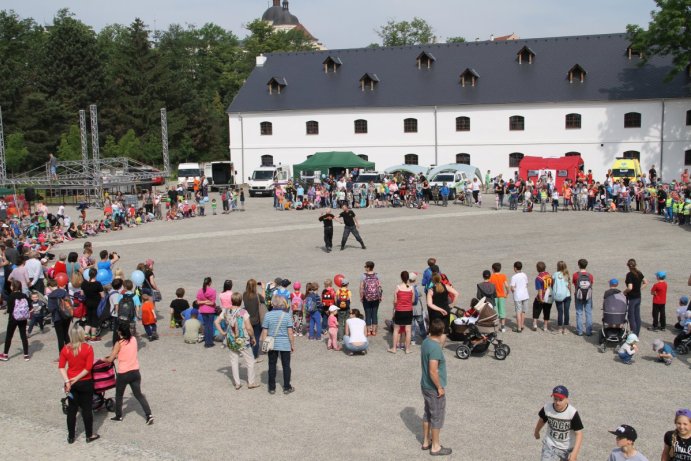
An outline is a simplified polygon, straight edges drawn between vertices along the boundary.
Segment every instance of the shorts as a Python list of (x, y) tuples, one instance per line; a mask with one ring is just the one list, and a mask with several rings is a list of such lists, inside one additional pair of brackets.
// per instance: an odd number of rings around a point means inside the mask
[(393, 318), (393, 323), (396, 325), (407, 326), (412, 324), (413, 316), (413, 311), (395, 311)]
[(520, 301), (514, 300), (515, 307), (515, 311), (517, 314), (520, 313), (525, 313), (527, 312), (528, 304), (528, 300), (524, 300)]
[(499, 298), (494, 298), (496, 310), (498, 315), (500, 319), (505, 319), (506, 315), (505, 305), (506, 303), (506, 298), (504, 297), (497, 297)]
[(533, 304), (533, 314), (532, 318), (537, 319), (541, 316), (539, 315), (542, 314), (545, 321), (550, 321), (550, 315), (552, 304), (550, 303), (546, 303), (542, 302), (535, 298)]
[(428, 422), (432, 429), (439, 429), (443, 428), (445, 416), (446, 400), (446, 393), (443, 397), (438, 397), (438, 393), (436, 389), (430, 389), (422, 388), (424, 403), (423, 422)]

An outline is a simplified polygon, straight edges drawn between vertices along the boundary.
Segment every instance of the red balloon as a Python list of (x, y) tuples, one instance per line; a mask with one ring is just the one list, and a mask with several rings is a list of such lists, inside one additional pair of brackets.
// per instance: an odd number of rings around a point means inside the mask
[(336, 286), (341, 287), (342, 280), (346, 277), (342, 274), (336, 274), (334, 277), (334, 282)]
[(60, 272), (55, 277), (55, 281), (57, 282), (58, 286), (66, 286), (68, 283), (68, 277), (66, 273)]

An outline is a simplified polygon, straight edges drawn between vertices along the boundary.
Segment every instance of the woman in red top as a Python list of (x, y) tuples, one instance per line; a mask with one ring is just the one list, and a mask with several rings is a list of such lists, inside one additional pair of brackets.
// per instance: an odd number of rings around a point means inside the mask
[(75, 437), (76, 415), (79, 408), (81, 410), (86, 436), (87, 444), (101, 437), (97, 434), (93, 434), (93, 424), (92, 401), (94, 391), (91, 371), (94, 360), (94, 353), (92, 347), (86, 342), (84, 329), (76, 323), (69, 331), (70, 343), (65, 345), (61, 351), (59, 362), (59, 369), (64, 381), (64, 390), (68, 397), (67, 423), (68, 431), (68, 443), (74, 443)]
[(413, 289), (409, 284), (409, 273), (406, 271), (401, 271), (401, 279), (402, 283), (397, 286), (394, 293), (394, 313), (393, 320), (394, 324), (393, 333), (393, 343), (392, 348), (388, 349), (388, 352), (395, 353), (399, 342), (400, 334), (399, 327), (403, 326), (405, 329), (405, 353), (408, 354), (412, 352), (410, 349), (411, 337), (411, 326), (413, 318), (413, 302), (414, 294)]

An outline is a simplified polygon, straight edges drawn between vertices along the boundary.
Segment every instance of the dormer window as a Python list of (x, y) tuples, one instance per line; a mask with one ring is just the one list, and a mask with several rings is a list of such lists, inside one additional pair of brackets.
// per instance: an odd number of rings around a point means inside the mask
[(579, 64), (575, 64), (568, 72), (567, 77), (570, 83), (574, 83), (574, 81), (582, 83), (584, 82), (587, 73)]
[(528, 46), (524, 46), (517, 54), (517, 59), (519, 64), (523, 64), (524, 62), (528, 64), (532, 64), (535, 58), (535, 54)]
[(460, 76), (460, 83), (463, 88), (467, 85), (472, 87), (476, 86), (478, 80), (480, 76), (474, 69), (467, 68)]
[(421, 69), (425, 68), (430, 69), (433, 63), (436, 59), (432, 54), (424, 51), (416, 58), (417, 69)]
[(366, 89), (370, 89), (368, 90), (373, 91), (375, 87), (380, 81), (376, 74), (366, 73), (361, 78), (359, 81), (362, 92)]
[(327, 74), (330, 73), (336, 73), (338, 69), (342, 64), (341, 58), (337, 57), (328, 56), (326, 60), (323, 63), (324, 72)]
[(285, 78), (272, 77), (267, 84), (269, 92), (269, 94), (281, 94), (281, 93), (287, 85)]
[(634, 57), (642, 58), (643, 57), (643, 53), (639, 50), (630, 45), (630, 46), (627, 47), (626, 54), (629, 60), (630, 60)]

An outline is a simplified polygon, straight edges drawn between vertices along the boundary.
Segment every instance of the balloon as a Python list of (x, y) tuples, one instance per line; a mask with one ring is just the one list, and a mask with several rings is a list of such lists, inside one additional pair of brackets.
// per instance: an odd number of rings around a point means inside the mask
[(342, 274), (336, 274), (334, 277), (334, 283), (339, 287), (341, 287), (341, 284), (342, 280), (346, 277)]
[(136, 270), (131, 273), (130, 279), (137, 287), (141, 287), (145, 279), (145, 274), (140, 270)]
[(112, 273), (109, 271), (105, 269), (100, 269), (97, 271), (96, 280), (99, 282), (103, 285), (110, 284), (112, 281)]
[(66, 273), (60, 272), (55, 277), (55, 281), (57, 282), (58, 286), (66, 286), (68, 283), (68, 277)]

